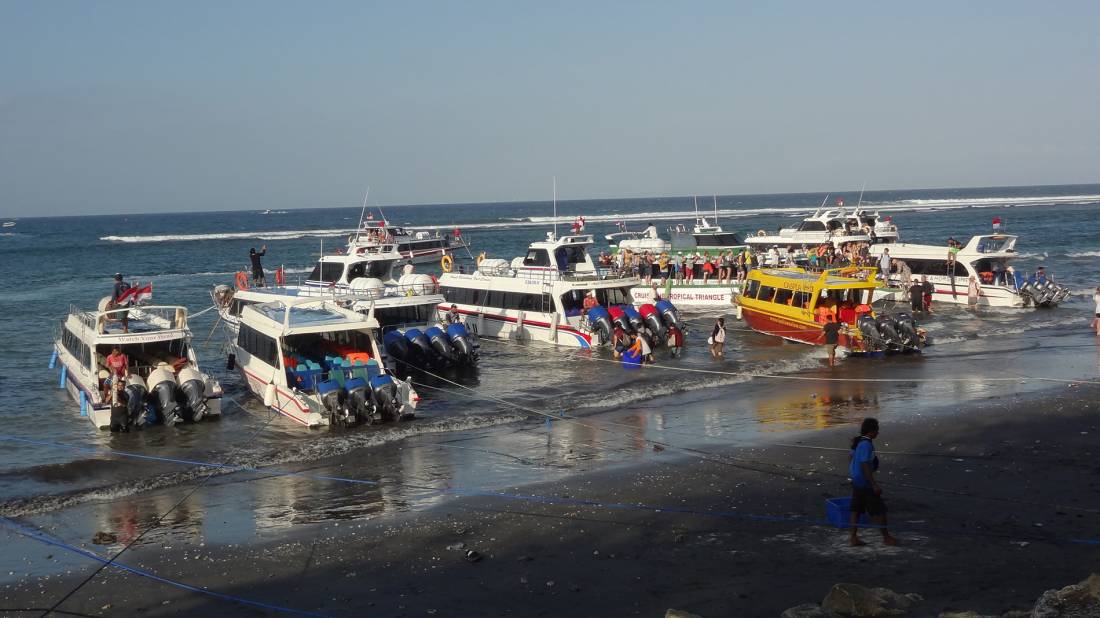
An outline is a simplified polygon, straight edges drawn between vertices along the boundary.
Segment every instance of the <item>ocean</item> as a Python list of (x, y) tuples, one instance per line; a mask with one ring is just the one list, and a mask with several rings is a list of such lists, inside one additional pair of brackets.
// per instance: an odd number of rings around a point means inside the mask
[[(923, 325), (937, 341), (923, 356), (881, 360), (849, 359), (833, 372), (824, 367), (820, 349), (783, 342), (748, 331), (743, 323), (732, 320), (725, 361), (710, 359), (704, 343), (716, 313), (686, 314), (691, 327), (686, 355), (665, 370), (625, 371), (601, 352), (583, 353), (541, 346), (483, 341), (480, 368), (445, 380), (425, 379), (418, 419), (401, 425), (340, 430), (305, 430), (283, 419), (272, 419), (225, 366), (224, 336), (210, 311), (191, 322), (201, 364), (221, 381), (229, 398), (219, 421), (114, 435), (94, 429), (58, 384), (58, 372), (47, 367), (56, 330), (71, 306), (90, 309), (111, 290), (113, 272), (154, 288), (154, 303), (186, 305), (193, 314), (210, 306), (209, 290), (248, 266), (248, 248), (267, 245), (266, 270), (284, 266), (292, 283), (308, 273), (320, 252), (342, 246), (360, 217), (359, 208), (177, 213), (21, 219), (0, 233), (0, 272), (12, 287), (0, 299), (0, 410), (4, 421), (0, 436), (49, 441), (54, 445), (5, 442), (0, 450), (0, 515), (42, 515), (73, 505), (116, 504), (152, 491), (186, 484), (206, 473), (202, 468), (106, 457), (104, 450), (260, 467), (325, 465), (350, 468), (347, 474), (404, 479), (411, 489), (354, 500), (305, 492), (320, 505), (302, 509), (302, 518), (353, 518), (385, 508), (408, 509), (435, 499), (424, 487), (456, 485), (486, 488), (562, 476), (572, 469), (644, 456), (645, 446), (617, 429), (607, 435), (579, 429), (542, 435), (543, 419), (529, 411), (577, 416), (620, 410), (615, 422), (644, 435), (691, 445), (748, 441), (763, 432), (820, 427), (849, 422), (872, 409), (904, 416), (914, 400), (950, 402), (997, 396), (1005, 384), (982, 380), (991, 375), (1015, 377), (1037, 389), (1036, 377), (1097, 378), (1096, 346), (1087, 338), (1093, 291), (1100, 282), (1100, 185), (867, 191), (861, 204), (893, 218), (904, 241), (938, 244), (990, 231), (992, 218), (1000, 217), (1007, 232), (1019, 235), (1017, 269), (1042, 266), (1074, 294), (1058, 308), (985, 310), (976, 315), (960, 307), (943, 307)], [(461, 230), (474, 252), (511, 259), (553, 227), (551, 202), (386, 207), (384, 215), (394, 225)], [(693, 222), (695, 202), (691, 196), (558, 202), (559, 230), (581, 215), (599, 242), (622, 221), (631, 229)], [(823, 193), (807, 194), (716, 196), (719, 224), (745, 235), (793, 223), (827, 199)], [(447, 436), (493, 433), (493, 452), (447, 444)], [(257, 499), (256, 513), (279, 508), (279, 492)], [(783, 378), (848, 377), (854, 382), (807, 384)], [(902, 377), (913, 381), (875, 387), (861, 380)], [(841, 191), (828, 196), (856, 205), (859, 191)], [(713, 213), (712, 196), (699, 196), (699, 210)], [(417, 449), (428, 438), (438, 449)]]

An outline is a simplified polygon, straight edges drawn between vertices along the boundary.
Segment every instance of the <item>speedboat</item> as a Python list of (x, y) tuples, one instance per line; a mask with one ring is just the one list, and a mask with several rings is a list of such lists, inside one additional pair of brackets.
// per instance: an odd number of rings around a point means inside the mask
[(397, 263), (404, 258), (391, 247), (366, 247), (349, 254), (322, 255), (311, 273), (299, 284), (249, 289), (246, 277), (237, 277), (237, 288), (226, 285), (216, 286), (210, 294), (233, 340), (238, 337), (241, 312), (246, 305), (276, 301), (292, 302), (302, 298), (319, 298), (329, 300), (342, 307), (363, 313), (372, 311), (378, 323), (384, 344), (380, 360), (392, 371), (397, 371), (396, 361), (420, 369), (473, 366), (478, 362), (479, 350), (478, 339), (461, 324), (446, 324), (441, 321), (437, 310), (444, 302), (435, 276), (415, 273), (411, 265), (404, 265), (405, 274), (395, 281), (393, 274)]
[(362, 222), (357, 230), (348, 239), (347, 253), (355, 253), (361, 250), (396, 250), (404, 260), (413, 264), (438, 262), (442, 257), (469, 246), (462, 236), (461, 231), (457, 227), (452, 233), (442, 234), (437, 230), (418, 230), (392, 226), (384, 219), (371, 219)]
[(816, 247), (828, 243), (839, 249), (846, 243), (863, 243), (872, 244), (871, 228), (865, 229), (866, 224), (840, 206), (836, 208), (825, 208), (824, 203), (814, 213), (803, 219), (796, 228), (780, 228), (776, 234), (770, 234), (761, 228), (754, 236), (746, 237), (745, 242), (756, 251), (763, 252), (772, 247), (788, 252)]
[(413, 416), (419, 397), (410, 384), (395, 377), (377, 360), (383, 357), (376, 336), (380, 326), (372, 310), (365, 314), (342, 307), (328, 298), (285, 298), (246, 305), (239, 314), (238, 337), (229, 344), (229, 365), (240, 369), (250, 390), (263, 400), (265, 406), (303, 426), (350, 425), (407, 419)]
[(830, 269), (817, 273), (798, 268), (775, 269), (767, 268), (753, 270), (749, 273), (744, 290), (736, 299), (742, 317), (753, 330), (792, 341), (814, 345), (824, 345), (823, 327), (829, 314), (842, 325), (838, 345), (853, 354), (919, 351), (925, 340), (924, 334), (909, 313), (898, 313), (893, 315), (877, 314), (871, 307), (872, 297), (879, 284), (875, 278), (877, 270), (873, 268), (850, 268)]
[[(951, 257), (947, 246), (898, 243), (871, 246), (869, 251), (876, 261), (887, 249), (891, 258), (904, 262), (915, 279), (926, 278), (933, 287), (932, 301), (968, 304), (969, 278), (975, 276), (980, 288), (978, 305), (998, 307), (1050, 307), (1062, 302), (1070, 293), (1069, 289), (1045, 278), (1027, 277), (1021, 272), (1017, 272), (1010, 263), (1018, 257), (1015, 247), (1018, 236), (997, 233), (973, 237)], [(889, 286), (876, 291), (876, 299), (904, 302), (908, 301), (907, 290), (911, 282), (901, 281), (900, 275), (895, 272), (889, 276)]]
[(112, 379), (105, 360), (115, 346), (129, 359), (125, 380), (129, 421), (137, 427), (163, 421), (168, 426), (183, 421), (197, 421), (221, 415), (222, 388), (213, 377), (199, 368), (192, 345), (192, 335), (187, 322), (187, 309), (182, 306), (134, 306), (110, 309), (109, 298), (103, 298), (94, 312), (71, 307), (55, 342), (50, 367), (61, 366), (60, 385), (79, 403), (81, 416), (86, 416), (97, 429), (111, 428), (111, 400), (103, 395), (107, 381)]
[(666, 300), (635, 308), (631, 289), (640, 284), (639, 277), (620, 276), (599, 272), (587, 250), (594, 244), (592, 236), (583, 234), (558, 237), (550, 231), (545, 240), (530, 243), (526, 255), (510, 260), (479, 257), (475, 271), (467, 272), (465, 268), (443, 273), (439, 280), (441, 291), (447, 302), (439, 308), (443, 311), (453, 305), (467, 326), (479, 336), (535, 341), (586, 349), (609, 344), (616, 323), (629, 333), (647, 329), (659, 339), (670, 324), (682, 327), (674, 305)]

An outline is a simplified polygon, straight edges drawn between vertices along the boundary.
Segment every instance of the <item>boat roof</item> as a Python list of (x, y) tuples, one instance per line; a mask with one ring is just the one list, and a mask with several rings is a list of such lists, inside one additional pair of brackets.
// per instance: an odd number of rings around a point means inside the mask
[[(1018, 236), (1005, 234), (974, 235), (957, 253), (956, 259), (974, 259), (1002, 257), (1007, 258), (1018, 257), (1015, 246)], [(870, 249), (870, 253), (881, 254), (884, 249), (888, 249), (891, 257), (902, 260), (909, 259), (945, 259), (949, 248), (945, 245), (926, 245), (910, 243), (892, 243), (885, 245), (873, 245)]]
[(879, 287), (874, 277), (878, 269), (870, 267), (850, 267), (847, 268), (828, 269), (820, 273), (807, 271), (801, 268), (766, 268), (750, 271), (749, 278), (758, 280), (763, 285), (803, 290), (808, 290), (816, 287), (824, 289), (862, 289)]
[[(187, 323), (187, 307), (172, 305), (151, 305), (147, 306), (133, 306), (107, 310), (82, 310), (72, 306), (67, 321), (72, 322), (70, 330), (92, 345), (115, 344), (121, 345), (165, 341), (189, 337), (190, 333)], [(128, 332), (123, 332), (119, 319), (124, 312), (128, 319)]]
[(590, 234), (572, 234), (559, 237), (555, 236), (553, 232), (547, 232), (547, 240), (531, 242), (528, 249), (540, 248), (543, 249), (552, 249), (563, 246), (586, 246), (594, 244), (593, 236)]
[(331, 292), (321, 293), (318, 288), (311, 288), (300, 286), (291, 286), (268, 288), (257, 288), (235, 291), (233, 297), (258, 303), (276, 302), (285, 298), (302, 299), (329, 300), (341, 305), (359, 302), (375, 302), (379, 307), (398, 306), (410, 306), (424, 304), (436, 304), (444, 302), (443, 295), (438, 293), (424, 294), (407, 294), (408, 288), (418, 288), (416, 284), (406, 286), (387, 284), (383, 289), (385, 295), (381, 297), (364, 293), (348, 288), (332, 288)]
[(286, 297), (285, 299), (245, 306), (241, 313), (241, 322), (275, 338), (299, 334), (320, 333), (347, 330), (360, 330), (366, 328), (378, 328), (379, 324), (374, 316), (374, 306), (366, 315), (341, 307), (333, 300), (317, 298), (296, 298)]

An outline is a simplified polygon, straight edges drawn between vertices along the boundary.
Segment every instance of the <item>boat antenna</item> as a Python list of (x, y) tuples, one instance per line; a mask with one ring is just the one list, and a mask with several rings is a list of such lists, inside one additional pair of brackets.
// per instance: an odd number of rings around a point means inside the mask
[(815, 212), (813, 216), (819, 216), (821, 209), (824, 208), (827, 201), (829, 197), (829, 194), (826, 194), (826, 195), (818, 209)]
[(367, 202), (369, 194), (369, 186), (368, 186), (365, 193), (362, 205), (361, 215), (358, 223), (355, 237), (358, 242), (360, 235), (362, 229), (363, 219), (365, 215), (365, 211), (367, 206)]
[(556, 194), (556, 176), (552, 177), (553, 189), (553, 221), (554, 225), (553, 229), (555, 240), (557, 237), (557, 217)]
[(698, 209), (697, 196), (693, 195), (694, 206), (696, 222), (698, 225), (699, 217)]
[(862, 199), (866, 185), (866, 181), (864, 181), (862, 186), (861, 187), (860, 195), (858, 200), (856, 209), (858, 210), (861, 204), (862, 200)]
[(713, 195), (714, 205), (714, 209), (715, 225), (719, 224), (718, 223), (718, 211), (717, 207), (716, 194)]

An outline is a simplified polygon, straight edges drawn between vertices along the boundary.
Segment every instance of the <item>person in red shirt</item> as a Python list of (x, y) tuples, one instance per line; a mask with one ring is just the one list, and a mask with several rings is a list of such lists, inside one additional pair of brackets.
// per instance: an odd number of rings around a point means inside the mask
[(127, 356), (121, 352), (120, 346), (115, 345), (107, 357), (105, 362), (108, 373), (108, 377), (102, 385), (103, 395), (103, 399), (106, 400), (111, 397), (111, 392), (110, 388), (111, 384), (120, 381), (124, 381), (128, 371), (129, 360)]
[(595, 291), (590, 291), (585, 297), (583, 301), (583, 309), (582, 313), (587, 314), (589, 310), (599, 305), (598, 301), (595, 295)]
[(668, 332), (668, 341), (671, 348), (671, 356), (674, 358), (678, 358), (681, 353), (683, 345), (683, 334), (681, 330), (675, 326), (670, 326)]

